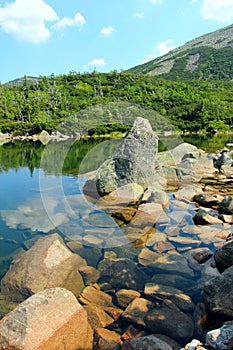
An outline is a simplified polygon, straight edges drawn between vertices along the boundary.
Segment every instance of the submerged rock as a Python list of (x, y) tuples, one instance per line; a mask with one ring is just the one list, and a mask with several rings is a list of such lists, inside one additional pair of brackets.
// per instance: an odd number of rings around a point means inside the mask
[(101, 267), (100, 276), (101, 280), (107, 281), (114, 287), (120, 289), (127, 289), (142, 290), (146, 281), (146, 276), (142, 270), (140, 270), (134, 262), (126, 258), (121, 258), (117, 259), (110, 259), (106, 260), (104, 266)]
[(193, 335), (194, 327), (193, 319), (178, 309), (177, 306), (170, 301), (164, 300), (162, 304), (158, 305), (146, 314), (144, 319), (146, 324), (152, 332), (160, 333), (169, 336), (178, 341), (187, 341), (191, 339)]
[(84, 287), (83, 280), (78, 270), (82, 266), (86, 266), (86, 261), (76, 254), (73, 254), (65, 245), (59, 234), (52, 234), (38, 240), (33, 247), (26, 252), (16, 257), (10, 267), (10, 269), (4, 277), (1, 282), (2, 293), (8, 296), (9, 300), (22, 301), (31, 295), (47, 288), (56, 287), (63, 287), (78, 295)]
[(194, 304), (189, 296), (184, 294), (183, 291), (179, 290), (179, 289), (161, 284), (152, 283), (148, 283), (145, 285), (144, 294), (147, 296), (156, 300), (167, 299), (168, 299), (175, 303), (176, 305), (180, 310), (185, 312), (189, 312), (194, 310)]
[(122, 347), (122, 350), (173, 350), (173, 347), (170, 345), (165, 341), (161, 339), (157, 336), (153, 334), (151, 334), (151, 335), (129, 339), (125, 341)]
[(120, 307), (124, 309), (135, 299), (140, 297), (140, 293), (139, 292), (135, 290), (126, 289), (122, 289), (116, 292), (116, 297), (117, 303)]
[(122, 315), (123, 318), (137, 325), (141, 326), (145, 326), (145, 323), (144, 318), (150, 310), (152, 310), (154, 306), (154, 304), (150, 301), (144, 298), (136, 298), (131, 302), (125, 310)]

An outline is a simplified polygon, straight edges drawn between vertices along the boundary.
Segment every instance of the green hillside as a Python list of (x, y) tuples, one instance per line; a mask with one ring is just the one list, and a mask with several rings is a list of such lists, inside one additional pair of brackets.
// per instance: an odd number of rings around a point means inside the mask
[[(166, 120), (174, 125), (177, 129), (194, 131), (206, 129), (210, 125), (227, 130), (233, 123), (233, 87), (232, 82), (216, 81), (204, 81), (180, 82), (170, 81), (151, 76), (145, 76), (123, 72), (99, 73), (95, 72), (82, 74), (72, 72), (67, 75), (42, 77), (35, 83), (31, 83), (25, 78), (23, 86), (0, 86), (0, 131), (4, 133), (8, 132), (16, 135), (21, 134), (35, 134), (44, 129), (50, 132), (56, 129), (62, 122), (66, 124), (66, 131), (71, 133), (75, 130), (83, 132), (92, 129), (92, 135), (95, 131), (94, 128), (103, 123), (108, 123), (107, 132), (111, 132), (111, 124), (117, 122), (126, 124), (130, 121), (128, 115), (135, 117), (138, 113), (142, 116), (150, 115), (155, 116), (159, 114)], [(134, 104), (145, 109), (136, 108), (132, 114)], [(115, 132), (118, 128), (115, 123), (113, 127)], [(164, 124), (160, 128), (168, 128)], [(124, 103), (129, 104), (126, 109)], [(98, 129), (98, 133), (103, 130)]]
[(191, 80), (195, 79), (200, 80), (220, 80), (233, 81), (233, 25), (230, 26), (202, 36), (190, 41), (186, 44), (176, 49), (171, 51), (167, 54), (141, 65), (132, 68), (128, 72), (153, 76), (155, 75), (166, 79), (175, 80)]

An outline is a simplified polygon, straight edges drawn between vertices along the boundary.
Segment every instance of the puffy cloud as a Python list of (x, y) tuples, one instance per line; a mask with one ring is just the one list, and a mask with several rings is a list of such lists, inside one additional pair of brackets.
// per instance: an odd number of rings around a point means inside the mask
[(89, 65), (87, 66), (95, 66), (93, 67), (104, 66), (105, 64), (105, 60), (103, 58), (97, 59), (99, 58), (95, 58), (87, 64)]
[(50, 6), (43, 0), (16, 0), (10, 3), (6, 3), (4, 7), (0, 7), (0, 26), (4, 31), (20, 41), (25, 41), (33, 43), (39, 43), (48, 40), (51, 34), (50, 30), (46, 27), (45, 22), (48, 21), (55, 21), (59, 19), (56, 13), (51, 6)]
[(74, 26), (80, 27), (86, 23), (86, 21), (82, 14), (78, 13), (76, 13), (74, 17), (74, 18), (69, 17), (65, 17), (58, 21), (54, 26), (55, 28), (60, 29), (65, 27), (69, 27)]
[(142, 60), (141, 64), (146, 63), (156, 58), (157, 57), (165, 55), (165, 54), (174, 49), (175, 49), (175, 47), (174, 45), (170, 45), (172, 41), (169, 39), (158, 43), (156, 46), (155, 53), (149, 56)]
[(114, 31), (114, 28), (112, 26), (108, 26), (106, 27), (105, 27), (101, 29), (101, 33), (102, 35), (108, 37), (106, 36), (110, 36)]
[(233, 18), (233, 0), (203, 0), (202, 6), (200, 11), (204, 19), (211, 19), (222, 22), (226, 22), (232, 20)]
[(172, 40), (169, 39), (158, 43), (156, 47), (158, 52), (158, 56), (160, 56), (164, 55), (170, 51), (176, 48), (175, 47), (174, 45), (170, 45), (172, 41)]

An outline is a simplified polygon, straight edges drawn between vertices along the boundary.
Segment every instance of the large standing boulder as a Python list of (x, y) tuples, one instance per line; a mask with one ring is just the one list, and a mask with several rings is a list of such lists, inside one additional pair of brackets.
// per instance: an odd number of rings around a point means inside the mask
[(78, 350), (76, 349), (88, 350), (92, 350), (93, 332), (87, 320), (87, 315), (85, 310), (78, 302), (73, 294), (68, 290), (61, 288), (51, 288), (35, 294), (17, 306), (17, 308), (5, 316), (0, 322), (0, 344), (5, 348), (25, 350)]
[(118, 187), (123, 186), (129, 183), (136, 183), (140, 185), (144, 188), (155, 181), (155, 177), (156, 169), (159, 169), (159, 165), (156, 159), (156, 157), (158, 150), (158, 136), (153, 130), (148, 120), (140, 117), (137, 117), (132, 127), (125, 137), (115, 150), (113, 156), (101, 165), (94, 177), (85, 183), (84, 192), (94, 195), (90, 192), (97, 192), (102, 196), (107, 194), (117, 189)]
[(71, 252), (65, 245), (61, 237), (57, 234), (53, 234), (40, 239), (26, 252), (15, 258), (8, 271), (1, 282), (2, 293), (6, 295), (9, 299), (20, 302), (33, 294), (38, 292), (44, 289), (56, 287), (62, 287), (67, 289), (77, 295), (81, 292), (84, 287), (83, 280), (78, 270), (82, 266), (86, 266), (86, 261), (78, 255)]
[(227, 269), (220, 275), (210, 280), (205, 284), (203, 292), (203, 296), (204, 302), (209, 310), (213, 313), (219, 314), (228, 318), (230, 317), (233, 318), (233, 307), (232, 309), (233, 301), (233, 265)]

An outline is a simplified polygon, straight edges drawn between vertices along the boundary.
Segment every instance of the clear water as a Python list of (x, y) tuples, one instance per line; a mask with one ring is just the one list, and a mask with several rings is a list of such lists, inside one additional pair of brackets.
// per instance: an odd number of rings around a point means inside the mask
[[(97, 168), (113, 151), (119, 140), (92, 140), (86, 141), (82, 140), (77, 142), (65, 142), (46, 145), (39, 143), (23, 142), (7, 143), (0, 146), (0, 278), (6, 273), (14, 256), (31, 246), (32, 239), (54, 232), (58, 232), (76, 239), (84, 228), (91, 231), (101, 229), (102, 234), (110, 228), (114, 231), (115, 243), (110, 243), (114, 246), (127, 245), (129, 242), (114, 220), (85, 199), (81, 193), (82, 184), (86, 178), (82, 174), (90, 172)], [(232, 142), (231, 136), (223, 135), (213, 138), (184, 136), (183, 141), (194, 143), (199, 147), (211, 151), (223, 148), (227, 142)], [(185, 223), (181, 223), (185, 215), (181, 216), (180, 226), (192, 224), (193, 207), (186, 211)], [(163, 139), (160, 145), (161, 150), (166, 149), (168, 144), (174, 146), (174, 142)], [(170, 213), (174, 211), (181, 212), (182, 208), (174, 208), (172, 202), (166, 210)], [(167, 225), (161, 224), (158, 229), (169, 234)]]

